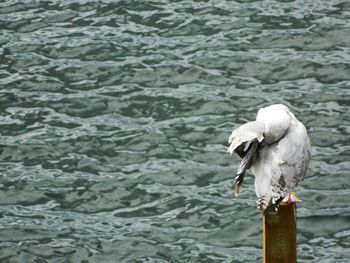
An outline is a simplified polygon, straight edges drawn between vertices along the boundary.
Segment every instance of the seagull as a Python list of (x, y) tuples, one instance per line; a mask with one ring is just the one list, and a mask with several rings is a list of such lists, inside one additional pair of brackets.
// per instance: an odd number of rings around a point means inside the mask
[(289, 203), (298, 203), (302, 201), (291, 190), (301, 182), (305, 176), (309, 163), (311, 155), (311, 144), (305, 127), (294, 115), (285, 104), (275, 104), (259, 110), (255, 121), (249, 122), (233, 130), (229, 138), (229, 144), (228, 153), (232, 154), (235, 153), (240, 157), (241, 161), (236, 173), (234, 190), (236, 197), (239, 195), (240, 188), (243, 183), (246, 170), (251, 169), (255, 177), (255, 190), (257, 197), (257, 209), (264, 215), (276, 213), (281, 202)]

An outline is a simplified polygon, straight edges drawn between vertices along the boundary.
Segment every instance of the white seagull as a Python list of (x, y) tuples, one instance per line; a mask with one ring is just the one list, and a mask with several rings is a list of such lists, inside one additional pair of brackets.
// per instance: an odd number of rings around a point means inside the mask
[(258, 210), (264, 215), (277, 212), (280, 202), (283, 201), (287, 203), (298, 202), (302, 201), (296, 197), (295, 192), (290, 192), (305, 176), (310, 160), (311, 144), (305, 127), (284, 104), (275, 104), (259, 110), (255, 121), (249, 122), (241, 126), (234, 130), (229, 138), (230, 145), (227, 151), (231, 154), (235, 153), (242, 159), (240, 165), (237, 170), (235, 180), (235, 193), (237, 197), (244, 179), (245, 170), (251, 168), (255, 178), (255, 190), (258, 198), (257, 203)]

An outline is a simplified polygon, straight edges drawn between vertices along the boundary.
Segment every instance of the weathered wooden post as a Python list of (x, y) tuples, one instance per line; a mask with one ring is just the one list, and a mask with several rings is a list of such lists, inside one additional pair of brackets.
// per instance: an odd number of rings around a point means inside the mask
[(296, 246), (296, 207), (295, 203), (291, 204), (281, 203), (278, 211), (276, 214), (266, 215), (263, 218), (263, 263), (296, 263), (297, 259)]

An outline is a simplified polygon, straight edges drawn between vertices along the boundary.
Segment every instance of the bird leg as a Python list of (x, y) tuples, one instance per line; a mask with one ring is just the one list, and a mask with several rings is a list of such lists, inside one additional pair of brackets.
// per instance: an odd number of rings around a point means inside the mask
[(263, 197), (259, 198), (258, 201), (258, 209), (261, 213), (262, 215), (275, 214), (278, 212), (278, 208), (283, 198), (282, 197), (276, 198), (271, 198), (267, 204), (266, 203), (266, 198), (264, 199), (260, 199), (265, 197)]
[(288, 204), (296, 203), (300, 203), (303, 201), (297, 197), (295, 192), (291, 192), (281, 201)]

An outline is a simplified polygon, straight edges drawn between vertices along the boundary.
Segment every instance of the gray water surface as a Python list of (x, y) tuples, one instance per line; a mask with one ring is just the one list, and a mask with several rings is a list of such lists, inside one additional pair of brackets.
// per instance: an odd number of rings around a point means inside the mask
[(307, 128), (312, 141), (313, 155), (307, 177), (296, 193), (304, 202), (298, 206), (298, 262), (350, 262), (350, 208), (349, 204), (350, 130), (350, 2), (342, 0), (254, 1), (197, 0), (179, 1), (84, 1), (74, 0), (28, 1), (6, 0), (0, 4), (0, 262), (227, 262), (262, 262), (262, 235), (261, 218), (256, 209), (252, 173), (248, 174), (239, 199), (233, 196), (233, 173), (239, 161), (226, 154), (228, 136), (233, 128), (254, 118), (258, 108), (275, 103), (286, 103)]

